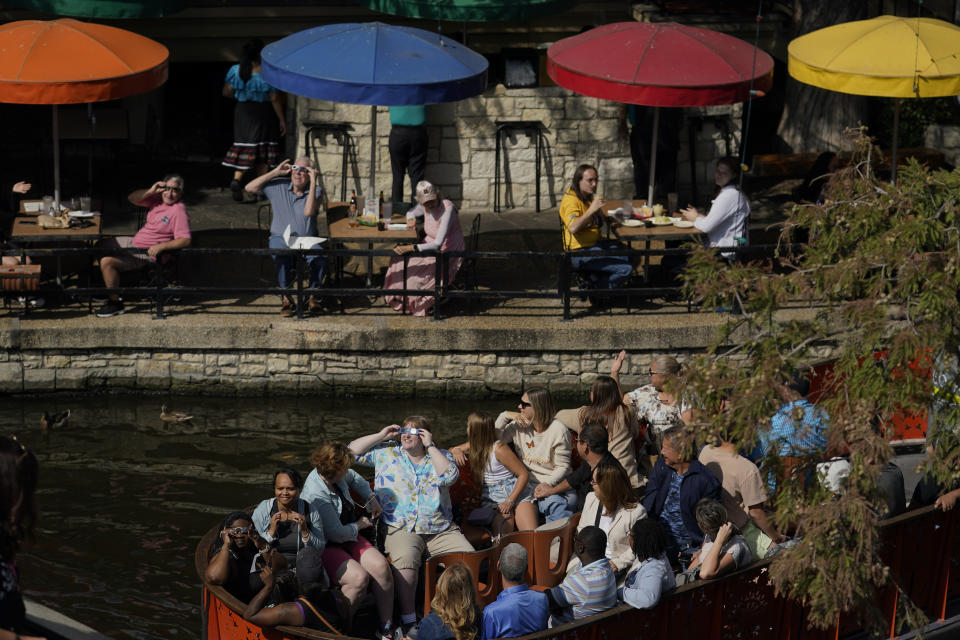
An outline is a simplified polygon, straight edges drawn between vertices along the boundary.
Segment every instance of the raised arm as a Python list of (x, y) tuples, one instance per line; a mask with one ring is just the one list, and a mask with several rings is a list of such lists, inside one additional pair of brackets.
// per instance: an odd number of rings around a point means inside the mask
[(132, 192), (128, 197), (128, 201), (137, 206), (148, 206), (153, 197), (159, 195), (162, 188), (166, 186), (164, 181), (158, 181), (146, 189), (142, 189)]
[(349, 443), (348, 447), (353, 454), (358, 457), (364, 454), (380, 442), (397, 435), (400, 429), (399, 425), (394, 424), (384, 427), (381, 431), (358, 438)]
[(248, 183), (244, 188), (248, 193), (257, 194), (262, 192), (264, 186), (269, 182), (279, 177), (289, 176), (292, 171), (290, 159), (284, 159), (278, 166)]

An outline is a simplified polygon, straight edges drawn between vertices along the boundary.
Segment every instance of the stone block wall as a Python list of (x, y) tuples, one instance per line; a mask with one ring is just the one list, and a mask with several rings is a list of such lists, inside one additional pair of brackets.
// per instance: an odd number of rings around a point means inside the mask
[(925, 131), (925, 146), (942, 151), (945, 155), (946, 161), (955, 167), (960, 166), (960, 126), (952, 125), (930, 125)]
[[(455, 103), (428, 106), (429, 149), (426, 176), (464, 210), (492, 211), (494, 203), (496, 121), (536, 120), (544, 123), (545, 147), (541, 160), (541, 208), (557, 207), (577, 165), (587, 163), (597, 166), (601, 175), (600, 194), (613, 199), (633, 196), (633, 172), (628, 139), (621, 130), (619, 103), (580, 96), (558, 86), (508, 90), (500, 84), (479, 96)], [(740, 105), (686, 109), (687, 117), (680, 133), (681, 146), (678, 169), (681, 204), (692, 196), (689, 133), (692, 129), (695, 141), (695, 172), (702, 201), (713, 185), (713, 161), (727, 152), (726, 138), (731, 141), (731, 150), (736, 153), (739, 142)], [(355, 151), (349, 171), (348, 192), (368, 193), (372, 130), (371, 107), (299, 98), (295, 100), (298, 152), (304, 152), (304, 121), (349, 122)], [(520, 133), (505, 142), (501, 170), (501, 203), (504, 208), (534, 209), (536, 202), (536, 159), (535, 139)], [(376, 108), (377, 123), (375, 193), (390, 194), (392, 179), (388, 147), (390, 127), (387, 106)], [(314, 148), (330, 200), (340, 200), (341, 148), (330, 139)], [(698, 119), (699, 115), (715, 116), (705, 121)]]
[[(367, 395), (405, 397), (451, 397), (474, 398), (514, 396), (526, 388), (543, 385), (558, 397), (584, 397), (597, 374), (608, 374), (613, 354), (609, 351), (561, 352), (380, 352), (364, 351), (342, 352), (275, 351), (257, 350), (177, 351), (162, 349), (67, 350), (63, 349), (34, 350), (0, 353), (0, 394), (135, 390), (191, 394), (256, 395), (272, 394), (340, 396)], [(655, 351), (632, 353), (622, 378), (625, 389), (649, 383), (647, 374)], [(687, 358), (692, 351), (675, 352), (680, 359)]]

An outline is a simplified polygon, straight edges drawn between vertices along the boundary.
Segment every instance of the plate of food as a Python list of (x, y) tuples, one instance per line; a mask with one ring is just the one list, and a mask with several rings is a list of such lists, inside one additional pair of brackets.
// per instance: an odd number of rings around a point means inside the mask
[(644, 226), (644, 222), (640, 220), (634, 219), (626, 219), (621, 224), (626, 227), (640, 227)]
[(675, 222), (672, 218), (665, 216), (657, 216), (650, 219), (651, 223), (656, 226), (664, 226), (671, 225)]
[(694, 222), (684, 220), (680, 218), (676, 218), (673, 223), (675, 227), (680, 228), (690, 228), (694, 227)]

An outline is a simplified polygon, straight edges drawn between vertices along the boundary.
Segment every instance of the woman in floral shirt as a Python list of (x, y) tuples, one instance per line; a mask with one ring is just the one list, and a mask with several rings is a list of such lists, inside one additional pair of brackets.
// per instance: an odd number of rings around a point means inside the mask
[(416, 624), (415, 597), (419, 571), (425, 550), (432, 555), (450, 552), (469, 552), (475, 550), (453, 522), (449, 488), (458, 480), (459, 472), (451, 454), (434, 444), (428, 420), (420, 415), (405, 418), (403, 426), (391, 425), (376, 433), (356, 439), (348, 447), (357, 457), (357, 464), (375, 467), (374, 491), (383, 510), (383, 519), (387, 526), (385, 550), (390, 556), (395, 576), (395, 586), (400, 606), (402, 633), (407, 637)]
[[(652, 456), (659, 454), (663, 430), (682, 424), (684, 408), (673, 390), (673, 384), (680, 375), (680, 363), (671, 355), (659, 355), (654, 358), (649, 368), (650, 383), (625, 394), (623, 399), (625, 404), (633, 407), (638, 421), (647, 428), (648, 453)], [(611, 366), (611, 375), (619, 384), (619, 375), (627, 353), (621, 350)]]
[(25, 620), (25, 610), (15, 564), (15, 555), (23, 538), (32, 536), (36, 512), (33, 498), (38, 476), (38, 464), (34, 455), (14, 438), (0, 437), (0, 595), (0, 640), (41, 640), (32, 636), (18, 635)]

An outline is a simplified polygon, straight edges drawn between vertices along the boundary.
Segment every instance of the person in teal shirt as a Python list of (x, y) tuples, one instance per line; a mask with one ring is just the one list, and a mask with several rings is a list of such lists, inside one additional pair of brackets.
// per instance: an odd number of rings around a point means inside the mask
[[(420, 181), (424, 180), (428, 142), (426, 123), (426, 108), (423, 104), (413, 106), (389, 106), (391, 126), (389, 146), (393, 178), (392, 187), (392, 203), (404, 202), (404, 176), (409, 173), (411, 193)], [(414, 200), (415, 196), (411, 196), (410, 201)]]

